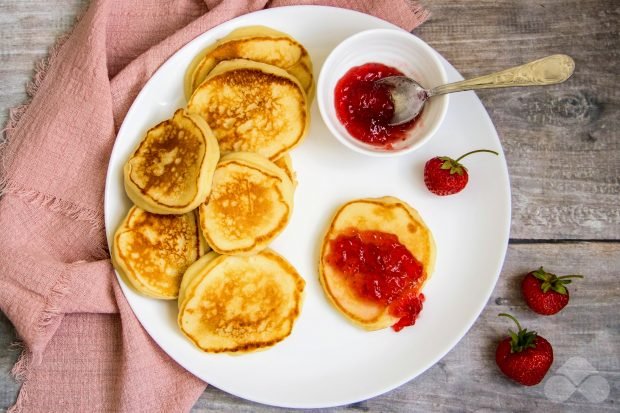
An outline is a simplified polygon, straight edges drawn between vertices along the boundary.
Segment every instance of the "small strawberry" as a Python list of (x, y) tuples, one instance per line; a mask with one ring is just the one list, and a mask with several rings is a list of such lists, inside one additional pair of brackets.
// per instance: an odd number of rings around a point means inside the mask
[(483, 149), (469, 152), (461, 156), (455, 160), (445, 156), (432, 158), (425, 164), (424, 173), (424, 181), (429, 191), (437, 195), (443, 196), (457, 193), (464, 189), (468, 181), (468, 174), (467, 169), (458, 161), (471, 154), (481, 152), (487, 152), (499, 155), (495, 151)]
[(538, 270), (530, 272), (524, 277), (521, 287), (523, 296), (528, 306), (534, 311), (539, 314), (546, 315), (556, 314), (568, 304), (569, 300), (569, 293), (565, 285), (571, 283), (570, 278), (584, 278), (580, 275), (570, 275), (559, 277), (545, 271), (542, 266)]
[(496, 351), (496, 362), (501, 371), (508, 377), (517, 382), (527, 386), (531, 386), (540, 383), (549, 369), (553, 362), (553, 350), (551, 344), (544, 338), (533, 331), (522, 329), (518, 321), (512, 316), (508, 314), (502, 313), (498, 315), (508, 317), (514, 321), (518, 328), (518, 333), (509, 330), (510, 336), (503, 339), (499, 344)]

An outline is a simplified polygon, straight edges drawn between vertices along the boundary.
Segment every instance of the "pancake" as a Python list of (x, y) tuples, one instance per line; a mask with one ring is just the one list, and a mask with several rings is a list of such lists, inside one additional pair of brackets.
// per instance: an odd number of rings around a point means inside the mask
[(223, 156), (214, 173), (212, 192), (208, 201), (200, 206), (200, 227), (210, 247), (217, 253), (231, 255), (252, 255), (264, 249), (286, 226), (292, 213), (294, 188), (286, 173), (272, 162), (254, 153), (240, 152)]
[(112, 260), (117, 271), (137, 291), (146, 296), (163, 299), (173, 299), (177, 298), (182, 277), (187, 268), (198, 259), (200, 252), (200, 233), (197, 216), (195, 212), (178, 215), (163, 215), (153, 214), (133, 206), (120, 226), (115, 233), (112, 254)]
[(179, 305), (178, 324), (184, 335), (203, 351), (211, 353), (229, 353), (240, 354), (268, 348), (288, 337), (301, 310), (305, 282), (290, 263), (272, 250), (267, 249), (255, 255), (244, 257), (219, 255), (210, 252), (189, 268), (185, 276)]
[(146, 211), (161, 214), (183, 214), (194, 209), (205, 200), (210, 191), (212, 175), (219, 158), (219, 146), (209, 127), (202, 118), (179, 109), (171, 119), (162, 122), (149, 130), (124, 167), (124, 181), (126, 193), (135, 204)]
[(210, 251), (201, 257), (187, 268), (182, 278), (179, 289), (178, 300), (178, 307), (180, 309), (185, 300), (186, 296), (185, 294), (189, 285), (199, 280), (198, 276), (209, 271), (211, 267), (210, 263), (214, 263), (214, 260), (221, 256), (213, 251)]
[(240, 59), (220, 62), (195, 91), (188, 101), (187, 110), (204, 118), (211, 128), (219, 143), (220, 151), (224, 154), (232, 152), (255, 152), (271, 160), (275, 160), (300, 143), (308, 131), (310, 117), (305, 93), (298, 81), (284, 70), (271, 65)]
[(275, 165), (282, 169), (290, 179), (294, 187), (296, 187), (298, 183), (296, 178), (296, 174), (293, 168), (292, 160), (289, 154), (285, 153), (284, 155), (279, 158), (275, 161), (274, 160)]
[(211, 249), (203, 233), (201, 229), (200, 231), (199, 220), (199, 210), (197, 209), (193, 211), (195, 213), (198, 220), (199, 236), (199, 257), (201, 257), (205, 255), (210, 252), (211, 252)]
[(250, 26), (237, 29), (204, 50), (192, 61), (185, 75), (185, 95), (188, 100), (195, 89), (202, 83), (217, 64), (222, 61), (241, 58), (273, 65), (285, 70), (297, 79), (309, 97), (313, 92), (313, 83), (312, 62), (306, 49), (298, 42), (289, 35), (264, 26)]
[[(431, 231), (425, 224), (418, 212), (404, 202), (394, 197), (384, 197), (350, 201), (339, 208), (330, 224), (322, 242), (319, 269), (320, 282), (326, 295), (335, 308), (353, 323), (367, 330), (376, 330), (395, 325), (402, 317), (395, 315), (394, 306), (406, 294), (413, 294), (416, 299), (424, 284), (433, 272), (436, 254), (434, 241)], [(365, 282), (362, 277), (368, 276), (360, 272), (346, 275), (340, 268), (334, 268), (332, 251), (336, 240), (339, 236), (362, 239), (373, 233), (369, 231), (380, 231), (393, 246), (395, 240), (403, 246), (421, 266), (418, 278), (412, 282), (407, 281), (402, 293), (390, 303), (383, 302), (379, 299), (370, 299), (374, 291), (367, 292), (366, 296), (352, 288), (353, 283)], [(352, 261), (344, 261), (354, 273), (364, 266)], [(358, 257), (362, 255), (356, 244), (352, 241), (354, 252), (349, 257)]]

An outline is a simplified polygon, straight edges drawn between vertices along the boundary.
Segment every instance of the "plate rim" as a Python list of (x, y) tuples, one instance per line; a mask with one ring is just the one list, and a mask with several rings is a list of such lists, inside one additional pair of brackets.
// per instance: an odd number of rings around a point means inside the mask
[[(485, 295), (485, 299), (480, 301), (473, 317), (460, 330), (446, 346), (445, 351), (439, 352), (435, 358), (426, 363), (425, 367), (408, 375), (396, 383), (391, 382), (372, 392), (367, 393), (363, 398), (342, 399), (335, 401), (297, 404), (272, 402), (238, 393), (225, 387), (221, 387), (209, 380), (208, 384), (239, 398), (261, 404), (289, 408), (325, 408), (345, 405), (373, 398), (397, 388), (419, 376), (433, 366), (455, 347), (467, 334), (473, 325), (479, 318), (496, 286), (508, 251), (512, 218), (512, 191), (509, 178), (508, 167), (501, 141), (487, 110), (474, 92), (464, 92), (474, 94), (477, 103), (481, 106), (485, 123), (494, 134), (494, 138), (499, 145), (501, 160), (501, 166), (505, 180), (503, 187), (506, 189), (507, 218), (502, 232), (505, 236), (502, 247), (503, 253), (497, 257), (494, 280)], [(276, 13), (301, 12), (305, 9), (311, 9), (326, 12), (342, 12), (346, 14), (353, 14), (372, 22), (373, 26), (367, 28), (390, 28), (408, 33), (407, 31), (378, 17), (354, 10), (332, 6), (310, 5), (295, 5), (264, 9), (238, 16), (210, 28), (189, 41), (168, 57), (153, 73), (136, 96), (124, 117), (116, 137), (122, 136), (130, 126), (124, 121), (136, 110), (136, 103), (146, 91), (159, 73), (165, 71), (176, 55), (209, 37), (211, 32), (224, 26), (231, 26), (231, 30), (245, 21)], [(133, 306), (126, 293), (129, 288), (122, 280), (118, 272), (114, 269), (117, 281), (134, 315), (151, 338), (172, 360), (197, 377), (206, 380), (190, 363), (186, 363), (167, 351), (157, 339), (157, 334), (152, 334), (151, 329), (142, 319), (140, 313), (135, 311)], [(104, 222), (108, 220), (108, 206), (113, 178), (110, 165), (115, 157), (115, 151), (120, 150), (115, 139), (108, 164), (104, 193)], [(460, 74), (442, 55), (429, 45), (437, 55), (446, 70), (454, 70), (462, 80)], [(106, 224), (106, 238), (110, 251), (112, 238), (108, 233), (113, 234), (113, 229), (109, 229)], [(315, 68), (313, 72), (317, 73), (319, 68)], [(253, 24), (262, 24), (258, 21)]]

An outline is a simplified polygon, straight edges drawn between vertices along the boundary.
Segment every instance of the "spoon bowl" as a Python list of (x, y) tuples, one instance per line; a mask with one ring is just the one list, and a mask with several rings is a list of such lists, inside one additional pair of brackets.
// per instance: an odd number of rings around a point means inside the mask
[(420, 114), (427, 100), (434, 96), (469, 90), (523, 86), (532, 86), (551, 85), (564, 82), (572, 75), (575, 65), (573, 59), (566, 55), (556, 54), (518, 66), (471, 79), (438, 86), (431, 89), (426, 89), (413, 79), (406, 76), (392, 76), (377, 80), (375, 84), (387, 86), (390, 90), (391, 98), (394, 108), (394, 112), (388, 125), (398, 125), (403, 124), (413, 119)]
[(403, 124), (418, 116), (424, 107), (425, 102), (429, 97), (426, 89), (413, 79), (406, 76), (391, 76), (376, 81), (375, 84), (385, 85), (389, 88), (392, 102), (394, 106), (394, 112), (389, 125), (398, 125)]

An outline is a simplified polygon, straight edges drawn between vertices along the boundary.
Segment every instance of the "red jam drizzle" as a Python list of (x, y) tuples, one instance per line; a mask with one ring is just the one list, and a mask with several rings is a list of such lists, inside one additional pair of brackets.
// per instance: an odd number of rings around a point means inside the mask
[(396, 332), (405, 327), (414, 324), (417, 316), (422, 309), (423, 295), (418, 293), (418, 281), (423, 275), (423, 266), (398, 239), (397, 235), (376, 231), (363, 231), (349, 230), (332, 240), (330, 245), (331, 249), (327, 259), (328, 263), (342, 273), (353, 291), (360, 297), (389, 307), (389, 313), (401, 319), (392, 327)]
[(390, 307), (390, 314), (396, 317), (400, 317), (399, 321), (391, 327), (397, 332), (408, 326), (414, 325), (418, 314), (421, 312), (425, 298), (424, 295), (413, 290), (410, 290), (397, 299)]
[(338, 82), (335, 89), (335, 104), (337, 116), (339, 120), (353, 137), (361, 141), (372, 145), (389, 149), (393, 143), (406, 139), (407, 133), (411, 130), (419, 116), (402, 125), (392, 126), (388, 124), (394, 112), (394, 106), (391, 99), (388, 86), (375, 84), (375, 81), (389, 76), (404, 75), (398, 69), (378, 63), (368, 63), (363, 65), (351, 68)]

